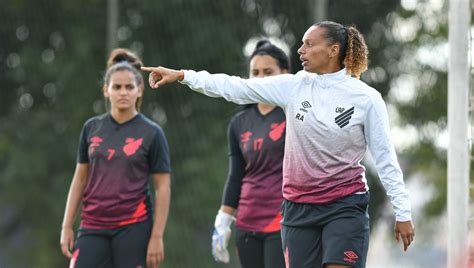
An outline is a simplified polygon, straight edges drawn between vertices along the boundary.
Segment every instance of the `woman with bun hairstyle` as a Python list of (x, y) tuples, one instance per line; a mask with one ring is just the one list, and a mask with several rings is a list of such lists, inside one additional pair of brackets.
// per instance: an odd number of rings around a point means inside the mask
[[(85, 123), (80, 136), (76, 168), (68, 195), (61, 231), (61, 251), (70, 260), (70, 267), (84, 268), (97, 267), (157, 267), (164, 259), (164, 249), (163, 236), (168, 215), (170, 196), (170, 163), (168, 145), (162, 128), (139, 112), (144, 86), (143, 79), (139, 69), (142, 65), (141, 60), (133, 53), (125, 49), (115, 49), (111, 54), (107, 64), (107, 71), (104, 77), (103, 94), (109, 106), (109, 112), (91, 118)], [(76, 240), (74, 236), (73, 225), (81, 203), (82, 207), (81, 223)], [(148, 188), (148, 182), (151, 177), (155, 191), (154, 200), (155, 208), (152, 207), (152, 196)]]
[(309, 27), (303, 36), (301, 46), (298, 50), (304, 71), (300, 71), (296, 75), (286, 74), (258, 79), (244, 79), (223, 74), (210, 74), (206, 71), (176, 70), (160, 67), (143, 67), (142, 70), (150, 72), (149, 81), (151, 88), (157, 88), (168, 83), (179, 81), (194, 90), (211, 97), (222, 97), (229, 101), (241, 104), (252, 103), (267, 103), (282, 107), (286, 116), (286, 138), (283, 168), (282, 241), (286, 264), (289, 268), (312, 267), (365, 267), (369, 238), (369, 225), (367, 209), (369, 198), (369, 191), (365, 175), (365, 169), (360, 163), (368, 147), (371, 153), (380, 179), (395, 211), (394, 237), (398, 241), (402, 240), (405, 252), (413, 241), (415, 233), (412, 221), (410, 199), (390, 136), (388, 116), (385, 104), (380, 93), (360, 80), (360, 76), (367, 68), (368, 49), (362, 35), (356, 28), (325, 20)]
[[(247, 105), (231, 119), (228, 127), (229, 171), (223, 195), (221, 207), (215, 219), (215, 228), (212, 238), (212, 252), (216, 261), (226, 263), (230, 260), (227, 247), (231, 232), (230, 226), (236, 219), (236, 246), (241, 266), (247, 268), (284, 268), (285, 264), (282, 249), (280, 230), (281, 213), (280, 208), (283, 198), (281, 190), (282, 184), (282, 172), (286, 122), (284, 112), (281, 108), (269, 104), (259, 103)], [(257, 44), (249, 59), (249, 77), (257, 78), (288, 73), (289, 69), (289, 60), (286, 54), (279, 48), (267, 40), (260, 40)]]

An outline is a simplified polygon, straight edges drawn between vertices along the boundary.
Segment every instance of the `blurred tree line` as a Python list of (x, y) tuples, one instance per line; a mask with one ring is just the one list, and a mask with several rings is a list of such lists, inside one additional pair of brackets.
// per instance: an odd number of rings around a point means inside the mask
[[(100, 90), (107, 56), (106, 45), (106, 1), (91, 0), (73, 1), (47, 1), (4, 0), (0, 3), (0, 267), (66, 267), (68, 261), (60, 254), (59, 237), (65, 201), (75, 165), (75, 157), (80, 129), (87, 118), (105, 112)], [(121, 1), (118, 33), (119, 46), (130, 48), (141, 55), (145, 65), (161, 65), (173, 68), (193, 69), (247, 76), (248, 64), (244, 51), (250, 38), (271, 37), (287, 44), (292, 60), (292, 73), (302, 69), (296, 52), (304, 32), (314, 21), (313, 1), (257, 0), (131, 1)], [(396, 120), (402, 127), (415, 128), (415, 141), (400, 149), (399, 156), (406, 178), (422, 173), (436, 188), (434, 199), (428, 207), (431, 214), (441, 213), (445, 203), (446, 151), (437, 145), (437, 137), (446, 125), (446, 70), (415, 59), (420, 47), (440, 44), (447, 40), (446, 17), (442, 15), (437, 26), (430, 25), (416, 7), (412, 9), (401, 6), (398, 0), (369, 0), (354, 1), (332, 0), (328, 2), (327, 18), (344, 24), (355, 24), (365, 36), (370, 50), (370, 66), (362, 79), (380, 91), (392, 105)], [(165, 238), (166, 261), (162, 267), (216, 267), (210, 252), (210, 237), (227, 172), (226, 126), (235, 109), (235, 105), (192, 93), (178, 83), (159, 90), (146, 92), (142, 112), (162, 125), (168, 138), (172, 160), (172, 203)], [(384, 207), (385, 192), (371, 169), (368, 175), (371, 188), (371, 221), (374, 225)], [(399, 84), (411, 78), (415, 96), (406, 100), (391, 96), (390, 89), (409, 90)], [(407, 21), (413, 24), (408, 39), (399, 31)], [(237, 261), (231, 241), (232, 265), (237, 268)], [(430, 4), (428, 0), (419, 3)]]

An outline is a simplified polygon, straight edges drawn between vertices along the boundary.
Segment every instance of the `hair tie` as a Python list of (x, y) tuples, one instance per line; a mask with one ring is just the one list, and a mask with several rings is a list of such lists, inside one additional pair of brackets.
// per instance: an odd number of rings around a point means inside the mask
[(127, 62), (129, 62), (126, 56), (124, 55), (117, 55), (114, 60), (115, 60), (116, 63)]

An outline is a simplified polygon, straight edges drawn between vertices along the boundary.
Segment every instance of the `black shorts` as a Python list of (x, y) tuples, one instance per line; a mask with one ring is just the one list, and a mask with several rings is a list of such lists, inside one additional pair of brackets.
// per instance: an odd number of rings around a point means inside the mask
[(267, 233), (261, 232), (250, 232), (236, 228), (236, 242), (237, 252), (240, 262), (242, 268), (285, 268), (285, 265), (282, 248), (281, 235), (280, 231)]
[(322, 267), (326, 264), (340, 264), (355, 267), (365, 267), (369, 241), (369, 218), (367, 210), (369, 199), (369, 193), (363, 194), (354, 194), (327, 204), (307, 204), (295, 203), (285, 200), (282, 205), (282, 244), (286, 261), (290, 268), (310, 268)]
[(124, 226), (120, 228), (114, 229), (99, 230), (93, 229), (79, 229), (78, 236), (73, 251), (73, 256), (70, 267), (77, 268), (82, 268), (99, 267), (103, 268), (130, 267), (146, 267), (146, 259), (148, 243), (150, 238), (152, 226), (152, 219), (141, 222)]

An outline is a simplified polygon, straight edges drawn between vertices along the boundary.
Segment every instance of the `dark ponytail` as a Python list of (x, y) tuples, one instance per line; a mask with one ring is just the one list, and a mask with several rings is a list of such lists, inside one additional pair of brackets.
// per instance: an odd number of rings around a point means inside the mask
[(249, 62), (253, 57), (257, 55), (268, 55), (274, 58), (277, 62), (280, 69), (290, 71), (290, 66), (289, 59), (285, 52), (281, 49), (270, 42), (270, 41), (266, 39), (262, 39), (258, 41), (254, 50), (249, 58)]
[(349, 74), (358, 78), (367, 69), (368, 63), (368, 49), (363, 36), (354, 26), (346, 27), (338, 23), (330, 21), (325, 21), (314, 24), (314, 26), (326, 28), (325, 37), (329, 44), (340, 44), (339, 57), (340, 64), (345, 67), (348, 73)]

